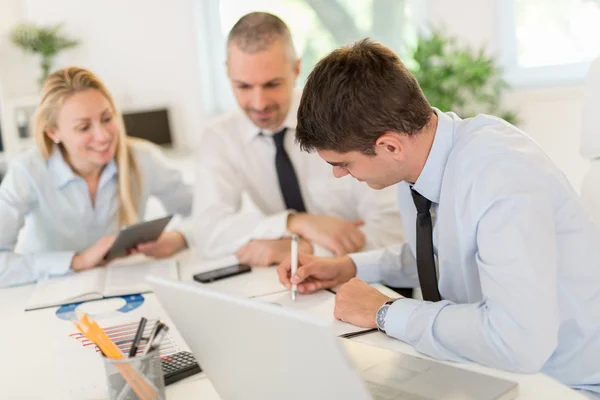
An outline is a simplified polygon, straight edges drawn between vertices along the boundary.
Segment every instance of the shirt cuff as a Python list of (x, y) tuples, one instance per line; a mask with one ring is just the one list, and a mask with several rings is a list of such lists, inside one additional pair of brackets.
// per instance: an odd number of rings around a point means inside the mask
[(349, 254), (349, 256), (355, 264), (357, 272), (356, 277), (366, 282), (372, 283), (375, 282), (380, 282), (382, 278), (380, 271), (380, 263), (382, 251), (380, 249), (375, 251), (356, 253)]
[(178, 227), (169, 231), (172, 231), (180, 233), (183, 237), (186, 243), (187, 248), (191, 248), (192, 247), (194, 243), (193, 238), (193, 230), (190, 223), (192, 221), (185, 220), (181, 222), (181, 223)]
[(393, 303), (388, 310), (385, 318), (384, 327), (387, 335), (406, 342), (406, 327), (411, 316), (414, 311), (422, 302), (422, 301), (406, 298), (401, 298)]
[(40, 279), (46, 279), (50, 277), (64, 275), (70, 271), (72, 260), (75, 254), (73, 251), (61, 251), (57, 252), (39, 253), (35, 255), (34, 268), (36, 271), (40, 271)]
[(251, 234), (251, 239), (278, 239), (285, 236), (288, 232), (287, 226), (288, 216), (294, 211), (288, 210), (268, 216), (258, 224)]

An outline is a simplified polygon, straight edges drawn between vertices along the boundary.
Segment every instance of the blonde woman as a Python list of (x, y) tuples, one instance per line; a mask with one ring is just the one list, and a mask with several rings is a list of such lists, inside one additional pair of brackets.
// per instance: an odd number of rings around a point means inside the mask
[[(192, 189), (183, 183), (180, 174), (166, 163), (158, 148), (148, 142), (126, 137), (122, 119), (108, 90), (92, 72), (76, 67), (70, 67), (51, 74), (45, 82), (35, 119), (34, 134), (37, 146), (12, 163), (0, 187), (0, 287), (23, 284), (73, 271), (81, 271), (99, 265), (121, 227), (138, 222), (144, 214), (147, 199), (151, 194), (159, 198), (168, 212), (187, 216), (191, 213)], [(171, 231), (163, 233), (157, 241), (140, 245), (136, 250), (154, 257), (167, 257), (186, 247), (186, 238), (181, 232)], [(14, 252), (19, 233), (26, 223), (27, 227), (19, 239), (22, 250), (19, 254)]]

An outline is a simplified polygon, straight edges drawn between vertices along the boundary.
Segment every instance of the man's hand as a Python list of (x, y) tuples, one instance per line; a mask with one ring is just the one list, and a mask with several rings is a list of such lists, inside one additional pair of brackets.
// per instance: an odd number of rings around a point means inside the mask
[(166, 258), (171, 256), (188, 247), (185, 238), (180, 232), (174, 231), (170, 231), (168, 232), (163, 232), (156, 241), (139, 244), (132, 253), (142, 253), (148, 256), (156, 258)]
[(114, 235), (101, 237), (101, 239), (84, 251), (75, 255), (71, 262), (71, 269), (78, 271), (89, 269), (95, 267), (104, 263), (104, 257), (112, 245), (116, 238)]
[(334, 317), (342, 321), (347, 322), (360, 327), (369, 328), (377, 328), (376, 316), (379, 309), (386, 302), (393, 299), (388, 297), (358, 278), (353, 278), (347, 283), (341, 286), (336, 295), (336, 301), (334, 313)]
[(350, 253), (358, 251), (365, 245), (365, 236), (358, 228), (364, 224), (362, 220), (356, 221), (348, 221), (335, 217), (330, 216), (301, 213), (299, 214), (293, 214), (288, 217), (288, 230), (299, 235), (304, 238), (313, 243), (318, 244), (330, 250), (338, 257)]
[(297, 284), (297, 290), (301, 293), (311, 293), (326, 288), (330, 288), (347, 281), (356, 275), (356, 267), (350, 257), (328, 258), (322, 258), (301, 253), (298, 256), (298, 269), (295, 276), (290, 277), (291, 265), (291, 261), (289, 257), (279, 265), (277, 270), (280, 282), (289, 289), (293, 284)]
[[(271, 240), (260, 239), (252, 240), (241, 248), (237, 250), (236, 255), (241, 263), (247, 264), (254, 267), (264, 267), (281, 263), (285, 258), (290, 256), (291, 244), (291, 239), (286, 238)], [(299, 243), (299, 252), (313, 254), (313, 246), (306, 240), (301, 239)]]

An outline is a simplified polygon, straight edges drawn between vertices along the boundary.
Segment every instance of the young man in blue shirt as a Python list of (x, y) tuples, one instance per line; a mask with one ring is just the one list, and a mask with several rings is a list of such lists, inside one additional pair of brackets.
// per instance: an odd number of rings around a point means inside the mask
[[(365, 327), (377, 327), (390, 336), (411, 344), (419, 351), (438, 359), (476, 362), (487, 366), (525, 373), (541, 371), (574, 388), (600, 393), (600, 230), (561, 171), (528, 135), (501, 119), (483, 115), (467, 119), (430, 107), (415, 79), (390, 49), (368, 40), (337, 50), (319, 62), (309, 77), (299, 106), (296, 139), (303, 150), (315, 151), (332, 166), (335, 177), (350, 175), (376, 189), (397, 185), (398, 201), (407, 242), (386, 249), (329, 259), (300, 255), (298, 273), (290, 279), (288, 260), (279, 265), (280, 280), (287, 286), (296, 283), (301, 294), (345, 283), (337, 293), (335, 315), (338, 319)], [(363, 281), (378, 281), (395, 286), (421, 285), (424, 300), (402, 299), (393, 302)]]

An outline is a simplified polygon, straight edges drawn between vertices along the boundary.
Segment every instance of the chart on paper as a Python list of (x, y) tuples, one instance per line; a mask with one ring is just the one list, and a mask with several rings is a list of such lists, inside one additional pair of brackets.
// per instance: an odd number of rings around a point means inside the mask
[[(137, 329), (139, 321), (126, 323), (112, 326), (101, 327), (111, 340), (119, 349), (124, 354), (128, 354)], [(160, 356), (167, 356), (175, 353), (181, 350), (175, 342), (170, 334), (167, 334), (161, 343), (160, 350)], [(68, 335), (81, 343), (84, 348), (91, 348), (99, 352), (96, 346), (80, 332), (75, 332)], [(147, 321), (142, 337), (147, 339), (157, 319)], [(139, 347), (139, 351), (144, 351), (146, 344), (144, 340)]]

